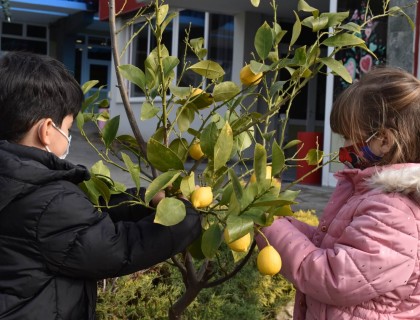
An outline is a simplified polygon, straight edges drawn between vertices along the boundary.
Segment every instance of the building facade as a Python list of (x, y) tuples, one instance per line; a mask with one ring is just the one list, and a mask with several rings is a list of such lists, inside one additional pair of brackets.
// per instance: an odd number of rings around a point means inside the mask
[[(51, 0), (8, 0), (9, 19), (5, 14), (0, 17), (0, 54), (12, 50), (28, 50), (53, 56), (64, 62), (80, 83), (95, 79), (107, 89), (101, 92), (109, 96), (111, 102), (110, 111), (112, 116), (125, 113), (116, 84), (116, 79), (112, 64), (108, 19), (108, 0), (81, 0), (77, 1)], [(208, 58), (218, 62), (226, 72), (225, 79), (239, 83), (239, 71), (250, 58), (254, 48), (254, 34), (264, 21), (272, 21), (273, 11), (268, 0), (261, 2), (258, 8), (252, 6), (250, 0), (203, 0), (199, 1), (167, 0), (171, 10), (178, 13), (167, 30), (163, 40), (171, 55), (182, 57), (185, 51), (184, 36), (186, 27), (190, 29), (190, 38), (204, 37), (205, 41), (204, 47), (208, 49)], [(419, 7), (406, 0), (391, 0), (391, 6), (398, 5), (416, 22), (414, 32), (402, 16), (393, 17), (371, 26), (363, 35), (370, 48), (379, 57), (377, 61), (362, 53), (346, 52), (340, 58), (355, 79), (379, 62), (403, 68), (419, 75), (419, 42), (417, 12)], [(293, 108), (287, 134), (289, 140), (295, 139), (299, 132), (316, 132), (321, 134), (323, 149), (326, 154), (336, 151), (342, 142), (339, 137), (331, 133), (329, 125), (329, 115), (334, 97), (343, 88), (343, 84), (331, 74), (325, 75), (320, 74), (310, 82), (294, 102), (303, 107)], [(324, 12), (349, 11), (354, 22), (363, 17), (364, 0), (306, 0), (309, 4)], [(121, 62), (141, 65), (154, 46), (154, 40), (149, 31), (143, 33), (132, 42)], [(130, 0), (116, 0), (117, 11), (122, 10), (117, 19), (117, 25), (121, 27), (148, 1)], [(283, 29), (291, 30), (294, 19), (293, 10), (297, 9), (297, 0), (278, 2), (277, 18)], [(321, 185), (335, 186), (334, 172), (340, 167), (338, 163), (323, 167)], [(145, 22), (138, 20), (120, 33), (121, 48)], [(129, 97), (138, 114), (144, 99), (140, 91), (133, 86), (129, 88)], [(121, 117), (120, 133), (131, 133), (128, 121)], [(154, 130), (154, 124), (145, 121), (141, 131), (151, 134)], [(187, 74), (186, 83), (193, 84), (201, 81), (195, 74)], [(301, 36), (298, 45), (304, 45), (313, 35), (309, 31)], [(264, 111), (264, 105), (257, 105), (257, 111)], [(381, 1), (370, 1), (372, 5), (378, 5)]]
[(108, 22), (99, 21), (98, 14), (98, 0), (47, 0), (43, 1), (33, 0), (8, 0), (7, 5), (0, 14), (0, 53), (17, 50), (23, 50), (52, 56), (63, 62), (74, 74), (77, 80), (81, 83), (97, 78), (104, 84), (110, 84), (110, 76), (111, 54)]

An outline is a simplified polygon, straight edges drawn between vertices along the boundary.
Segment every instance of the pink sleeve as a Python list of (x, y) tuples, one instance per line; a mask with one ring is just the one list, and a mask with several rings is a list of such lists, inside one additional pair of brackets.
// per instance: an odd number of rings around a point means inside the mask
[[(361, 303), (388, 292), (406, 283), (413, 271), (417, 254), (418, 234), (417, 227), (413, 213), (407, 205), (401, 199), (382, 196), (363, 200), (355, 210), (355, 215), (340, 237), (336, 240), (333, 248), (325, 249), (316, 247), (305, 234), (287, 219), (276, 220), (271, 226), (262, 230), (270, 243), (281, 254), (283, 265), (281, 273), (289, 280), (302, 292), (327, 304), (347, 306)], [(263, 237), (257, 236), (257, 242), (260, 249), (266, 245)]]

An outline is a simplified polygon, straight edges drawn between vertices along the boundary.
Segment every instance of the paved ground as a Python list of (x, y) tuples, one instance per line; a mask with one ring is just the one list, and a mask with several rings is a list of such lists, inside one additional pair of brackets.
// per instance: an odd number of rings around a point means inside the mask
[[(314, 209), (317, 215), (321, 215), (330, 195), (334, 188), (309, 185), (300, 184), (294, 186), (291, 190), (301, 190), (300, 194), (297, 199), (298, 204), (293, 206), (294, 211), (295, 210), (301, 209), (306, 210)], [(96, 152), (86, 141), (81, 135), (76, 126), (72, 130), (72, 139), (70, 153), (67, 158), (71, 162), (84, 165), (89, 168), (100, 159)], [(129, 186), (133, 185), (130, 175), (121, 171), (121, 170), (111, 167), (111, 177), (115, 180), (123, 183)], [(91, 125), (86, 125), (85, 128), (87, 134), (98, 148), (99, 135)], [(294, 173), (291, 170), (285, 177), (284, 184), (293, 180)]]

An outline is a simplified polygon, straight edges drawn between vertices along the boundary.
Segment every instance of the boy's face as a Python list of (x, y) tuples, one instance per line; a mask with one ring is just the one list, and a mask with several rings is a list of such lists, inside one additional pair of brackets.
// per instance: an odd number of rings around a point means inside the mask
[(50, 143), (48, 146), (51, 152), (60, 157), (66, 154), (68, 150), (70, 142), (70, 129), (72, 126), (74, 119), (72, 115), (67, 115), (63, 120), (61, 124), (51, 124), (54, 130), (50, 130), (51, 135), (50, 139)]

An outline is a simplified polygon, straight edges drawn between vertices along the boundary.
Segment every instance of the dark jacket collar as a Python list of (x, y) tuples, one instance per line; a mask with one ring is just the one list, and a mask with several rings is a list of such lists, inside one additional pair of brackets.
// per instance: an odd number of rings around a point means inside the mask
[(75, 165), (65, 160), (61, 160), (52, 153), (33, 147), (24, 146), (19, 144), (9, 142), (4, 140), (0, 140), (0, 210), (16, 197), (29, 193), (40, 186), (54, 181), (63, 180), (69, 181), (77, 184), (90, 178), (88, 170), (84, 167), (79, 165)]

